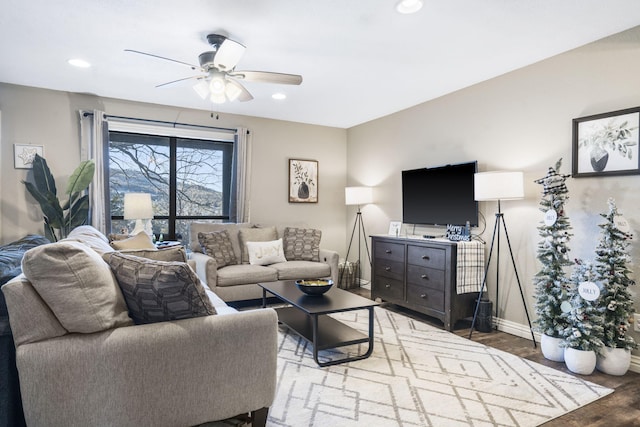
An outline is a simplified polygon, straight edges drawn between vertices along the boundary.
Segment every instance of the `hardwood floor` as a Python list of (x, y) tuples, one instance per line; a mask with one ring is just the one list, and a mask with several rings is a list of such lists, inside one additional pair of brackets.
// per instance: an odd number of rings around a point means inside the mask
[[(591, 376), (578, 376), (597, 384), (615, 389), (614, 393), (556, 419), (543, 424), (544, 427), (605, 427), (625, 427), (640, 426), (640, 373), (629, 372), (623, 376), (611, 376), (595, 371)], [(534, 349), (532, 341), (502, 332), (496, 331), (485, 333), (474, 331), (472, 335), (472, 341), (481, 343), (513, 354), (526, 359), (575, 375), (568, 370), (564, 363), (553, 362), (546, 359), (542, 356), (539, 346)], [(390, 304), (384, 304), (385, 308), (404, 314), (441, 328), (443, 324), (439, 320)], [(458, 327), (454, 333), (465, 338), (469, 336), (470, 328), (470, 322), (458, 322)], [(355, 288), (350, 291), (370, 299), (370, 290), (363, 288)]]

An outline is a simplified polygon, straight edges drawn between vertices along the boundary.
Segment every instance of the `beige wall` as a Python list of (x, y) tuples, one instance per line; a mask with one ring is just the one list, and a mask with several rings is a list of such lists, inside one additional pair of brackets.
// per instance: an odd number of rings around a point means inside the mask
[[(540, 268), (535, 254), (538, 240), (537, 226), (542, 218), (538, 207), (542, 187), (532, 182), (545, 175), (548, 167), (563, 157), (563, 173), (571, 173), (572, 118), (640, 106), (640, 27), (392, 115), (348, 129), (348, 185), (364, 184), (376, 186), (377, 202), (364, 208), (362, 214), (371, 234), (387, 233), (390, 220), (401, 220), (401, 170), (478, 160), (480, 171), (499, 170), (521, 170), (525, 172), (526, 200), (502, 203), (515, 256), (518, 270), (531, 314), (533, 314), (533, 276)], [(592, 258), (598, 235), (599, 212), (607, 211), (607, 197), (614, 197), (620, 210), (630, 222), (637, 236), (640, 231), (639, 190), (640, 176), (596, 178), (572, 178), (568, 180), (570, 198), (567, 208), (574, 235), (570, 243), (571, 257)], [(499, 314), (508, 321), (527, 324), (522, 302), (503, 241), (500, 271)], [(488, 223), (482, 237), (490, 243), (495, 218), (496, 202), (480, 202), (480, 209)], [(631, 246), (633, 278), (640, 283), (640, 247), (636, 237)], [(495, 301), (495, 274), (492, 270), (488, 282), (491, 298)], [(640, 297), (636, 296), (636, 307), (640, 308)], [(416, 229), (421, 235), (426, 229)]]
[[(253, 149), (251, 192), (251, 220), (256, 223), (286, 225), (306, 225), (323, 229), (321, 246), (345, 253), (344, 204), (344, 192), (346, 164), (346, 130), (341, 129), (235, 115), (220, 114), (218, 121), (212, 118), (209, 112), (183, 109), (39, 89), (0, 83), (0, 109), (2, 113), (0, 165), (0, 242), (7, 243), (30, 233), (42, 233), (41, 210), (28, 195), (21, 181), (27, 178), (27, 170), (13, 168), (13, 143), (44, 145), (44, 155), (56, 179), (60, 199), (65, 200), (64, 192), (68, 178), (79, 162), (80, 155), (79, 144), (78, 109), (99, 109), (110, 115), (224, 127), (247, 127), (251, 130)], [(314, 159), (319, 161), (319, 202), (315, 204), (289, 204), (287, 195), (288, 158)]]

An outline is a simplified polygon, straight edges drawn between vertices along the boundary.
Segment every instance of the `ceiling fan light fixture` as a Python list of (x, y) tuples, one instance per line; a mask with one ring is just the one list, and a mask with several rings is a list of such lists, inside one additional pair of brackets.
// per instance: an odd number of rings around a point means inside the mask
[(216, 94), (212, 93), (210, 97), (211, 102), (217, 104), (223, 104), (226, 102), (226, 98), (224, 94)]
[(227, 97), (231, 102), (235, 101), (239, 97), (242, 92), (242, 88), (237, 83), (232, 80), (228, 80), (226, 85), (225, 92), (225, 93)]
[(194, 91), (204, 100), (205, 99), (209, 96), (209, 84), (204, 80), (200, 80), (197, 84), (193, 86)]
[(209, 89), (212, 95), (224, 95), (225, 91), (226, 84), (224, 76), (220, 74), (215, 74), (211, 79), (209, 83)]
[(423, 0), (400, 0), (396, 5), (396, 9), (399, 13), (404, 14), (410, 14), (418, 12), (422, 8), (423, 4)]

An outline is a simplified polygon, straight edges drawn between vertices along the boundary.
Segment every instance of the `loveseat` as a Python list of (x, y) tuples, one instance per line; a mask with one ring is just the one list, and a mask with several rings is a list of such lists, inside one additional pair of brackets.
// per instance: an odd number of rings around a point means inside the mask
[[(219, 223), (193, 222), (190, 227), (190, 247), (192, 252), (189, 258), (195, 262), (197, 275), (213, 291), (226, 302), (258, 299), (262, 297), (262, 289), (256, 284), (281, 280), (331, 278), (337, 285), (338, 281), (338, 252), (320, 248), (321, 230), (305, 227), (287, 227), (265, 226), (247, 223)], [(252, 250), (259, 255), (268, 254), (274, 257), (265, 256), (258, 260), (251, 259)]]
[[(253, 414), (253, 426), (266, 424), (267, 411), (275, 396), (276, 370), (277, 315), (271, 308), (237, 312), (200, 283), (195, 273), (187, 263), (183, 248), (171, 248), (172, 253), (160, 251), (149, 259), (137, 253), (114, 251), (106, 237), (90, 226), (76, 228), (64, 241), (40, 246), (27, 252), (23, 259), (23, 273), (3, 286), (16, 349), (16, 357), (25, 417), (28, 426), (192, 426), (233, 417), (239, 414)], [(135, 304), (145, 305), (144, 299), (129, 301), (133, 296), (154, 291), (160, 313)], [(190, 289), (189, 294), (177, 295), (165, 290), (176, 282)], [(168, 256), (181, 256), (183, 261), (157, 261)], [(181, 320), (161, 320), (167, 313)], [(194, 317), (184, 316), (190, 309)]]

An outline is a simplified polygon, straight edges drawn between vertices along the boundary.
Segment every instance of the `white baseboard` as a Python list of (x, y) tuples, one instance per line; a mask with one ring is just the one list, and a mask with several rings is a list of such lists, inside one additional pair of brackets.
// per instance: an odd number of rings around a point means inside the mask
[[(502, 319), (494, 318), (493, 320), (495, 328), (501, 331), (512, 335), (531, 340), (531, 333), (528, 326)], [(632, 355), (629, 371), (640, 373), (640, 356)], [(535, 338), (537, 343), (540, 343), (540, 333), (534, 333)]]

